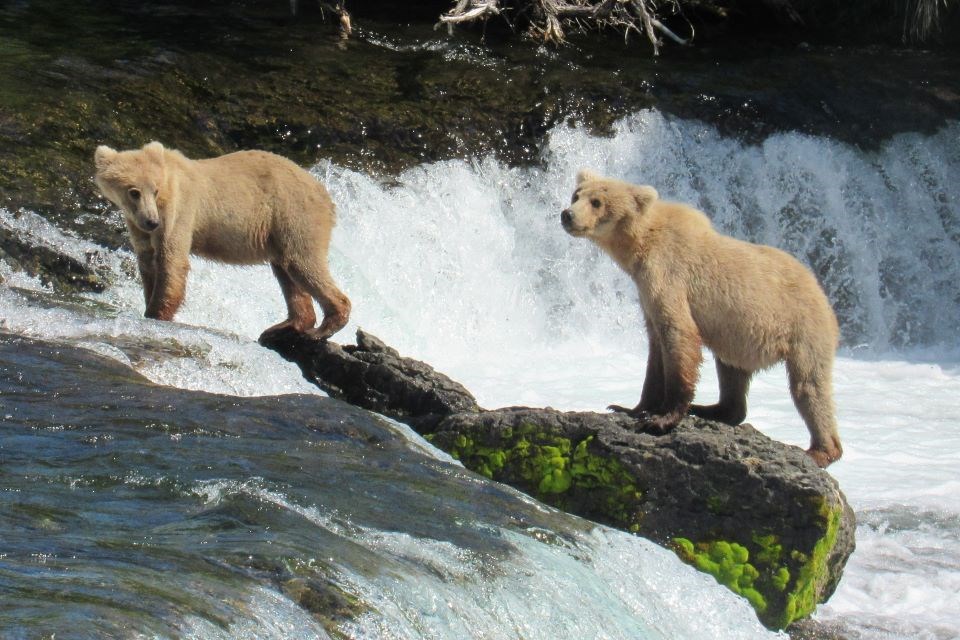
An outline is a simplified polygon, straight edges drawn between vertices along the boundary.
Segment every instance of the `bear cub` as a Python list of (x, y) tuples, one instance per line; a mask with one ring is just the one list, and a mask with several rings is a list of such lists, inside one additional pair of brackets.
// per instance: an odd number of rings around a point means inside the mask
[[(285, 158), (264, 151), (241, 151), (209, 159), (192, 160), (156, 141), (138, 150), (118, 151), (102, 144), (95, 151), (96, 183), (105, 197), (122, 210), (138, 260), (148, 318), (172, 320), (184, 298), (190, 254), (238, 265), (269, 263), (285, 297), (288, 319), (267, 329), (263, 335), (288, 328), (324, 340), (347, 324), (352, 303), (335, 285), (327, 266), (328, 249), (335, 220), (335, 207), (326, 189), (310, 174)], [(323, 321), (317, 329), (314, 298), (323, 310)]]
[[(839, 339), (838, 322), (827, 298), (811, 271), (790, 255), (775, 248), (741, 241), (718, 233), (704, 214), (688, 205), (660, 200), (656, 190), (580, 171), (570, 207), (561, 212), (561, 224), (570, 235), (591, 239), (636, 282), (649, 340), (650, 351), (640, 401), (635, 408), (610, 407), (642, 418), (650, 431), (664, 433), (674, 428), (686, 413), (735, 425), (746, 419), (749, 382), (754, 372), (785, 361), (793, 400), (810, 433), (811, 441), (807, 454), (822, 468), (842, 457), (832, 397), (832, 366)], [(720, 387), (719, 403), (712, 405), (691, 405), (702, 359), (702, 345), (714, 352)]]

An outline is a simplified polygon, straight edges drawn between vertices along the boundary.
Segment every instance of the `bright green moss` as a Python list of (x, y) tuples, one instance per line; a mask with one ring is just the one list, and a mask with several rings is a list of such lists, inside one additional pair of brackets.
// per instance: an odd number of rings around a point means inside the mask
[(681, 558), (688, 562), (692, 562), (695, 552), (694, 544), (688, 539), (684, 538), (674, 538), (673, 542), (675, 546), (675, 550)]
[[(643, 496), (633, 477), (618, 460), (591, 452), (590, 446), (594, 438), (589, 436), (577, 442), (542, 431), (533, 424), (501, 431), (495, 444), (481, 443), (461, 433), (450, 442), (449, 453), (468, 468), (491, 478), (518, 486), (555, 506), (566, 508), (574, 501), (579, 501), (593, 517), (635, 532), (639, 529), (639, 509)], [(443, 439), (434, 437), (432, 441), (443, 448)]]
[(774, 574), (771, 579), (773, 585), (777, 590), (781, 591), (785, 590), (790, 579), (790, 571), (785, 567), (780, 567)]
[[(529, 424), (486, 436), (482, 443), (469, 436), (440, 434), (430, 438), (436, 445), (446, 449), (468, 468), (531, 493), (543, 501), (563, 509), (634, 532), (641, 529), (643, 497), (633, 477), (618, 460), (591, 452), (592, 436), (576, 441), (554, 435)], [(673, 538), (673, 546), (679, 556), (750, 602), (765, 625), (774, 629), (781, 629), (813, 612), (830, 575), (827, 561), (835, 546), (843, 514), (841, 506), (829, 507), (822, 497), (810, 503), (811, 515), (822, 533), (813, 548), (788, 548), (780, 536), (769, 531), (748, 533), (742, 539), (693, 541), (682, 537)], [(708, 500), (707, 508), (712, 512), (721, 512), (731, 508), (730, 497), (719, 496)]]
[(719, 541), (696, 545), (690, 540), (683, 538), (675, 538), (673, 543), (679, 556), (702, 571), (711, 575), (721, 584), (748, 600), (758, 613), (764, 613), (768, 607), (767, 600), (755, 585), (761, 574), (756, 567), (749, 562), (749, 552), (747, 548), (735, 542)]
[(754, 534), (747, 543), (718, 540), (695, 543), (687, 538), (673, 538), (673, 548), (682, 559), (714, 577), (717, 581), (748, 600), (766, 625), (776, 629), (784, 628), (796, 620), (809, 616), (814, 610), (823, 587), (829, 577), (827, 560), (836, 543), (842, 517), (842, 507), (829, 508), (821, 498), (817, 498), (812, 506), (823, 527), (823, 534), (809, 553), (797, 549), (786, 551), (779, 537), (772, 534)]
[(814, 505), (824, 526), (824, 533), (818, 541), (809, 555), (800, 553), (795, 554), (797, 560), (801, 562), (793, 588), (786, 596), (783, 617), (778, 621), (782, 628), (795, 620), (803, 618), (811, 614), (816, 609), (818, 593), (829, 578), (827, 561), (836, 543), (843, 514), (842, 507), (830, 508), (822, 498), (817, 498)]
[(746, 598), (757, 612), (763, 614), (767, 609), (768, 605), (766, 600), (757, 589), (748, 588), (742, 590), (739, 594)]
[(783, 553), (783, 549), (778, 537), (772, 534), (762, 536), (758, 535), (754, 535), (752, 539), (757, 549), (755, 556), (757, 562), (766, 565), (774, 565), (779, 563)]

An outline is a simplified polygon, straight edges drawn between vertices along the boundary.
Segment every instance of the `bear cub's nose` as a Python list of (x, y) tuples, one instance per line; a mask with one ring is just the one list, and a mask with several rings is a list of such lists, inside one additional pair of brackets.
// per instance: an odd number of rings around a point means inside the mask
[(152, 231), (159, 227), (160, 223), (159, 221), (149, 220), (145, 220), (143, 223), (147, 231)]
[(564, 209), (561, 214), (561, 222), (564, 227), (568, 227), (572, 224), (573, 220), (572, 212), (568, 209)]

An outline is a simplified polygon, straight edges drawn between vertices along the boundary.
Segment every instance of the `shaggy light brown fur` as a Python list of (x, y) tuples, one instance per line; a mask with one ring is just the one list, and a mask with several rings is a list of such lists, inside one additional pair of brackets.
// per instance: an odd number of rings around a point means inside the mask
[[(351, 305), (347, 297), (335, 286), (327, 267), (328, 248), (335, 219), (335, 208), (325, 188), (307, 172), (282, 157), (262, 151), (242, 151), (211, 159), (191, 160), (176, 150), (166, 149), (157, 141), (138, 150), (118, 151), (102, 145), (95, 150), (96, 182), (105, 196), (122, 210), (137, 255), (146, 303), (146, 317), (171, 321), (184, 299), (190, 253), (232, 264), (270, 263), (286, 300), (288, 319), (268, 329), (265, 333), (289, 327), (325, 339), (347, 324)], [(320, 327), (314, 330), (316, 318), (311, 298), (316, 299), (325, 314)]]
[[(812, 437), (808, 453), (822, 468), (841, 457), (842, 449), (835, 421), (832, 394), (832, 365), (839, 338), (838, 324), (829, 302), (812, 273), (791, 255), (771, 247), (744, 242), (716, 232), (704, 214), (684, 204), (662, 201), (653, 187), (637, 186), (581, 171), (571, 206), (560, 215), (564, 228), (574, 236), (589, 238), (607, 253), (635, 280), (649, 337), (650, 352), (640, 402), (633, 410), (614, 407), (644, 418), (651, 430), (664, 432), (673, 428), (686, 413), (737, 425), (746, 418), (746, 398), (752, 373), (785, 361), (793, 400)], [(720, 387), (719, 403), (707, 406), (691, 405), (702, 359), (701, 346), (709, 347), (715, 355)]]

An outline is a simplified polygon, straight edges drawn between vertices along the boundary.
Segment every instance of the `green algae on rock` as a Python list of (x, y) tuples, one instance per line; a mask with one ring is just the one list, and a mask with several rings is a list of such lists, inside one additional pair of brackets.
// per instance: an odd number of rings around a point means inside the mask
[(531, 423), (524, 423), (515, 429), (510, 427), (485, 442), (476, 440), (466, 435), (449, 432), (427, 435), (427, 439), (459, 460), (468, 468), (490, 478), (518, 488), (552, 506), (602, 521), (632, 532), (639, 531), (643, 498), (634, 477), (615, 459), (596, 453), (590, 448), (595, 436), (589, 436), (576, 440), (554, 434)]
[(823, 535), (817, 540), (812, 550), (784, 549), (776, 534), (756, 535), (743, 544), (721, 540), (694, 542), (686, 538), (678, 537), (673, 540), (674, 551), (686, 562), (711, 575), (720, 583), (749, 601), (765, 625), (779, 630), (812, 614), (819, 602), (817, 594), (824, 592), (830, 575), (829, 552), (835, 546), (843, 514), (841, 509), (829, 509), (820, 500), (812, 500), (810, 507), (821, 516)]
[(755, 583), (762, 574), (749, 560), (749, 550), (735, 542), (717, 541), (706, 544), (695, 545), (685, 538), (675, 538), (677, 554), (682, 558), (702, 571), (715, 577), (717, 581), (748, 600), (760, 615), (764, 614), (768, 607), (766, 597), (755, 587)]
[(817, 594), (823, 592), (830, 574), (828, 563), (829, 553), (835, 546), (843, 514), (840, 508), (829, 509), (824, 501), (813, 499), (810, 506), (820, 516), (823, 533), (811, 550), (804, 551), (799, 549), (785, 550), (776, 534), (753, 536), (752, 543), (740, 544), (723, 540), (695, 543), (685, 538), (675, 538), (673, 548), (682, 559), (716, 578), (718, 582), (746, 598), (754, 607), (762, 621), (770, 627), (780, 629), (811, 615), (819, 602)]

